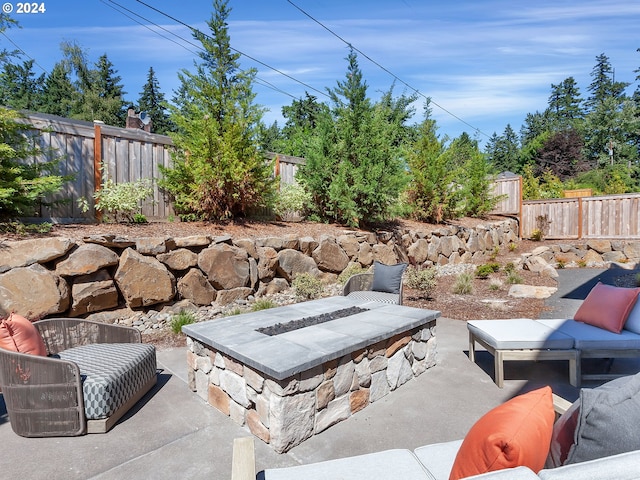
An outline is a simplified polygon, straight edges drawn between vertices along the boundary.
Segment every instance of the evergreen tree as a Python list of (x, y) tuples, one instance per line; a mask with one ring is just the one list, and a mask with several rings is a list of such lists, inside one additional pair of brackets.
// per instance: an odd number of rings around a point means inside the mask
[(557, 85), (552, 84), (548, 105), (549, 117), (556, 128), (561, 130), (575, 127), (578, 121), (582, 120), (584, 116), (582, 105), (583, 101), (580, 97), (580, 92), (575, 80), (573, 77), (569, 77)]
[(256, 73), (255, 69), (240, 70), (239, 55), (231, 50), (227, 21), (230, 11), (225, 0), (213, 0), (214, 11), (208, 23), (212, 36), (196, 31), (193, 37), (202, 44), (203, 50), (200, 54), (200, 63), (194, 62), (195, 72), (183, 70), (178, 74), (182, 85), (174, 98), (176, 105), (170, 107), (171, 119), (176, 124), (176, 131), (171, 133), (176, 149), (173, 168), (163, 169), (164, 178), (161, 183), (174, 197), (176, 209), (183, 217), (214, 220), (249, 214), (253, 208), (267, 204), (273, 192), (272, 170), (254, 141), (263, 110), (252, 103), (255, 97), (252, 87)]
[(70, 80), (68, 67), (64, 63), (60, 62), (55, 64), (51, 72), (45, 79), (42, 96), (43, 100), (41, 111), (47, 113), (64, 117), (70, 117), (73, 111), (74, 106), (78, 101), (78, 92), (74, 87)]
[(34, 60), (27, 60), (20, 65), (16, 65), (6, 62), (0, 76), (0, 104), (10, 107), (16, 110), (28, 110), (37, 111), (42, 103), (42, 93), (44, 82), (44, 73), (37, 77), (33, 70)]
[(297, 100), (293, 100), (290, 106), (282, 106), (282, 115), (287, 120), (282, 130), (282, 138), (278, 145), (278, 152), (290, 155), (306, 157), (310, 142), (320, 117), (329, 110), (325, 104), (318, 102), (316, 97), (305, 91), (305, 97)]
[(492, 165), (492, 169), (498, 173), (505, 171), (509, 171), (520, 174), (521, 170), (520, 154), (519, 150), (518, 137), (509, 123), (501, 136), (493, 135), (485, 148), (485, 152), (487, 155), (487, 161)]
[[(299, 176), (315, 200), (321, 201), (316, 206), (316, 214), (352, 226), (358, 226), (380, 220), (387, 216), (390, 207), (396, 200), (404, 182), (403, 165), (400, 159), (398, 140), (404, 119), (409, 117), (401, 111), (408, 105), (405, 100), (391, 101), (389, 92), (379, 104), (373, 105), (367, 97), (367, 85), (362, 76), (355, 53), (352, 49), (347, 57), (348, 65), (345, 81), (338, 81), (335, 88), (327, 90), (332, 102), (333, 130), (328, 123), (320, 131), (335, 140), (329, 144), (325, 139), (317, 145), (328, 150), (321, 152), (322, 156), (315, 156), (317, 150), (313, 152), (311, 161), (300, 170)], [(327, 169), (327, 173), (318, 171), (318, 168)], [(326, 189), (320, 192), (318, 188)]]
[(166, 135), (173, 130), (173, 126), (170, 121), (167, 111), (167, 106), (164, 95), (161, 91), (159, 83), (155, 75), (153, 67), (150, 67), (145, 84), (138, 100), (138, 107), (140, 111), (145, 111), (151, 119), (152, 123), (151, 128), (153, 132)]
[[(7, 14), (0, 11), (0, 34), (1, 34), (10, 28), (18, 25), (16, 21)], [(12, 57), (17, 55), (18, 53), (16, 50), (12, 51), (7, 50), (5, 47), (0, 50), (0, 66), (3, 66), (4, 64), (9, 62)]]
[(630, 84), (623, 82), (615, 81), (615, 74), (608, 57), (603, 53), (596, 57), (596, 64), (591, 73), (592, 81), (588, 88), (590, 95), (585, 103), (589, 112), (593, 111), (610, 97), (616, 98), (620, 104), (624, 98), (624, 94), (626, 87)]

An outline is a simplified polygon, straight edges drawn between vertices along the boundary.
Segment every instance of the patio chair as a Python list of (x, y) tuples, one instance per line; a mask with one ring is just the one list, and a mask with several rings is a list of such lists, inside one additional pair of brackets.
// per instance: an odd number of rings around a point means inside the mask
[(407, 266), (406, 262), (394, 265), (386, 265), (376, 261), (374, 264), (374, 269), (373, 273), (367, 273), (357, 274), (350, 277), (344, 286), (343, 291), (343, 295), (360, 300), (402, 305), (403, 301), (403, 287), (402, 276)]
[(27, 437), (74, 436), (89, 433), (105, 433), (138, 401), (155, 385), (157, 380), (155, 347), (141, 342), (141, 333), (133, 328), (78, 319), (54, 318), (33, 323), (42, 337), (48, 356), (42, 356), (0, 348), (0, 383), (12, 429), (16, 434)]

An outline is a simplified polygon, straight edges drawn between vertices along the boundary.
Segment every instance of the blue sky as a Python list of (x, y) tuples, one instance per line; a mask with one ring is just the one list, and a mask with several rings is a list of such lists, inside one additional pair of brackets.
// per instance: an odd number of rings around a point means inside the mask
[[(640, 2), (633, 0), (507, 0), (290, 0), (406, 83), (430, 98), (445, 110), (433, 105), (433, 114), (440, 128), (439, 133), (451, 137), (478, 129), (481, 142), (494, 132), (501, 134), (508, 123), (518, 132), (527, 113), (545, 109), (551, 86), (573, 75), (585, 98), (596, 56), (605, 52), (616, 71), (616, 80), (631, 82), (630, 94), (636, 87), (634, 70), (640, 67)], [(7, 30), (8, 37), (48, 72), (61, 57), (59, 45), (63, 40), (79, 42), (92, 62), (105, 52), (122, 78), (129, 101), (136, 102), (150, 66), (155, 69), (160, 85), (168, 100), (178, 85), (177, 73), (181, 68), (192, 69), (196, 50), (189, 29), (134, 0), (45, 0), (45, 13), (17, 14), (18, 2), (11, 1), (12, 15), (23, 28)], [(322, 92), (344, 78), (349, 47), (285, 0), (230, 0), (229, 28), (233, 47)], [(241, 66), (258, 68), (258, 78), (287, 93), (256, 84), (257, 102), (267, 108), (266, 123), (278, 120), (282, 127), (281, 107), (310, 89), (243, 56)], [(206, 23), (212, 12), (211, 0), (145, 0), (148, 4), (193, 27), (209, 32)], [(359, 63), (373, 99), (391, 87), (394, 78), (359, 54)], [(417, 102), (416, 122), (422, 118), (423, 99)], [(395, 94), (410, 90), (396, 81)], [(0, 46), (14, 48), (5, 37), (0, 37)], [(309, 91), (320, 100), (329, 100), (319, 92)], [(126, 12), (127, 18), (118, 4), (145, 18)]]

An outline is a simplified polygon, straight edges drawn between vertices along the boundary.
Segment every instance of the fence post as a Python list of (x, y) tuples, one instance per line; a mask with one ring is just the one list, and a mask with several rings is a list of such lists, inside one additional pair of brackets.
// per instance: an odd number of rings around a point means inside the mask
[[(97, 192), (101, 189), (102, 181), (102, 172), (101, 168), (102, 160), (102, 148), (101, 129), (100, 124), (94, 123), (94, 193)], [(102, 222), (102, 211), (94, 209), (95, 218), (98, 222)]]
[(518, 213), (519, 219), (519, 239), (523, 239), (523, 178), (520, 174), (519, 179), (519, 215)]
[(583, 217), (583, 206), (582, 197), (578, 197), (578, 239), (582, 239), (583, 231), (582, 233)]

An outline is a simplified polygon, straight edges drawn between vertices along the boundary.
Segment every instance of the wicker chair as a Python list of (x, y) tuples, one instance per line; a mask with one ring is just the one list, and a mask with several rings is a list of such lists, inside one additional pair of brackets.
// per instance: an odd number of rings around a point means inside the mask
[[(78, 319), (56, 318), (34, 322), (44, 341), (49, 357), (44, 357), (0, 349), (0, 383), (12, 429), (19, 435), (28, 437), (73, 436), (88, 433), (105, 433), (139, 400), (155, 385), (157, 380), (155, 350), (152, 345), (141, 344), (141, 332), (132, 328)], [(87, 419), (89, 404), (98, 400), (104, 402), (104, 398), (95, 399), (101, 395), (108, 398), (108, 415), (93, 419)], [(90, 391), (93, 380), (108, 382), (103, 391)]]
[(403, 299), (403, 288), (401, 281), (398, 294), (374, 291), (372, 291), (373, 278), (374, 274), (372, 273), (364, 273), (351, 276), (343, 287), (343, 295), (363, 300), (402, 305)]

